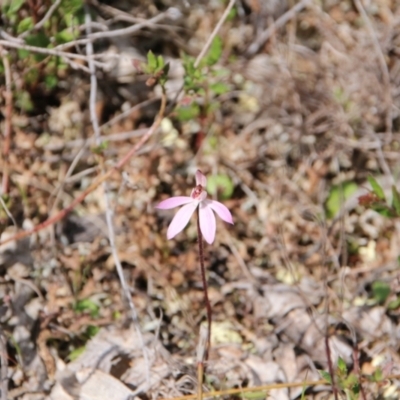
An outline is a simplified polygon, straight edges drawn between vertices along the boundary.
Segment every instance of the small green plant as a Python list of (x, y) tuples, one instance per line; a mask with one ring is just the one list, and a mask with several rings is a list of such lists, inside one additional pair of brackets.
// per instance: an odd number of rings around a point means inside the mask
[[(359, 377), (352, 372), (349, 373), (346, 363), (343, 359), (339, 357), (337, 365), (335, 372), (335, 382), (339, 390), (345, 393), (347, 400), (358, 400), (360, 392), (360, 386)], [(332, 378), (329, 372), (323, 371), (319, 371), (322, 378), (326, 380), (330, 384), (332, 384)]]
[(165, 85), (168, 81), (169, 63), (166, 63), (162, 55), (156, 55), (150, 50), (147, 54), (147, 62), (142, 62), (138, 60), (134, 59), (132, 62), (136, 70), (137, 74), (145, 74), (149, 76), (145, 84), (150, 87), (155, 87), (158, 83), (165, 92)]
[(95, 154), (99, 155), (103, 155), (105, 150), (107, 150), (109, 146), (109, 141), (105, 140), (100, 143), (100, 145), (96, 146), (91, 148), (91, 151)]
[(73, 348), (69, 353), (67, 357), (69, 361), (72, 361), (76, 359), (82, 354), (83, 354), (86, 348), (86, 345), (87, 341), (94, 337), (99, 331), (100, 329), (99, 327), (91, 325), (88, 325), (85, 331), (81, 336), (80, 334), (79, 340), (84, 342), (84, 345)]
[(376, 179), (372, 176), (368, 176), (368, 181), (370, 184), (373, 192), (371, 192), (359, 197), (359, 204), (372, 209), (384, 216), (389, 218), (393, 218), (400, 217), (400, 194), (396, 186), (392, 185), (392, 197), (391, 202), (387, 199), (383, 189)]
[[(9, 34), (24, 40), (26, 45), (47, 49), (53, 49), (59, 45), (68, 44), (80, 36), (79, 26), (84, 23), (83, 0), (62, 1), (50, 17), (42, 24), (36, 24), (43, 19), (48, 7), (32, 7), (31, 1), (23, 0), (5, 0), (1, 6), (1, 13), (3, 17), (3, 29)], [(23, 111), (30, 112), (34, 108), (31, 96), (31, 91), (37, 91), (38, 86), (45, 91), (49, 91), (57, 87), (60, 78), (64, 77), (67, 64), (59, 57), (36, 53), (22, 48), (15, 51), (9, 51), (10, 62), (21, 77), (21, 83), (14, 89), (15, 105)], [(1, 65), (0, 70), (4, 68)]]
[(381, 304), (385, 303), (389, 296), (391, 292), (390, 286), (385, 282), (379, 280), (372, 283), (372, 293), (375, 300), (378, 304)]
[(77, 0), (63, 1), (46, 22), (35, 29), (35, 21), (40, 21), (44, 16), (47, 11), (46, 7), (35, 8), (31, 6), (30, 2), (25, 0), (6, 0), (1, 7), (2, 13), (5, 17), (5, 26), (10, 34), (22, 36), (28, 44), (46, 47), (50, 44), (55, 45), (66, 43), (76, 39), (80, 34), (78, 26), (84, 22), (83, 11), (83, 0)]
[(67, 357), (69, 361), (73, 361), (78, 358), (81, 354), (83, 354), (86, 348), (86, 346), (81, 346), (76, 348), (71, 351), (70, 352)]
[(217, 35), (213, 41), (208, 52), (202, 60), (197, 64), (195, 59), (185, 54), (181, 54), (181, 58), (185, 72), (184, 81), (184, 88), (185, 95), (184, 100), (175, 108), (175, 114), (180, 121), (187, 121), (191, 119), (198, 118), (206, 119), (212, 111), (219, 107), (218, 101), (213, 100), (215, 97), (228, 92), (230, 88), (228, 84), (221, 80), (227, 75), (224, 68), (215, 66), (221, 57), (223, 48), (222, 39)]
[(92, 300), (88, 298), (86, 299), (78, 300), (74, 307), (74, 310), (79, 313), (86, 312), (90, 314), (92, 318), (98, 317), (100, 309), (99, 305)]
[(165, 63), (164, 59), (161, 55), (155, 56), (153, 52), (149, 51), (147, 55), (147, 64), (142, 65), (143, 72), (151, 75), (151, 77), (147, 80), (146, 84), (149, 86), (153, 86), (158, 83), (163, 87), (167, 81), (169, 68), (169, 63)]
[[(366, 374), (356, 373), (353, 371), (349, 371), (345, 361), (339, 357), (337, 366), (334, 372), (335, 376), (335, 382), (339, 391), (344, 394), (347, 400), (360, 400), (365, 398), (365, 386), (368, 385), (370, 390), (374, 390), (375, 394), (378, 394), (385, 380), (382, 369), (378, 367), (372, 374)], [(322, 378), (326, 380), (327, 383), (332, 384), (332, 379), (330, 374), (326, 371), (320, 370), (319, 372)], [(375, 384), (376, 388), (371, 389), (371, 384)]]
[(225, 200), (231, 198), (234, 190), (234, 185), (232, 181), (227, 174), (218, 174), (212, 176), (208, 179), (207, 186), (207, 190), (210, 195), (215, 196), (219, 194), (218, 198), (219, 197)]
[(333, 186), (330, 191), (328, 198), (325, 205), (327, 213), (328, 218), (334, 218), (340, 210), (343, 203), (346, 200), (353, 194), (354, 194), (357, 189), (357, 184), (353, 182), (348, 181), (341, 184)]
[(397, 294), (392, 292), (390, 284), (380, 280), (376, 280), (378, 281), (373, 282), (371, 287), (373, 300), (377, 304), (385, 306), (386, 310), (389, 312), (396, 310), (400, 308), (400, 296)]

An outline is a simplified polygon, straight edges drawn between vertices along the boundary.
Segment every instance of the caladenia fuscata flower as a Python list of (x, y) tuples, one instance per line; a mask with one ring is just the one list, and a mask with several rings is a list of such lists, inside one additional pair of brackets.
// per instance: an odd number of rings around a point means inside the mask
[(207, 180), (201, 171), (197, 170), (196, 175), (196, 186), (192, 191), (190, 196), (182, 196), (172, 197), (161, 202), (155, 207), (159, 209), (171, 209), (179, 206), (183, 206), (178, 211), (172, 220), (168, 228), (167, 235), (167, 239), (172, 239), (185, 228), (196, 209), (198, 208), (199, 223), (201, 232), (207, 243), (211, 244), (214, 242), (216, 230), (216, 220), (214, 212), (223, 220), (228, 223), (233, 224), (233, 219), (231, 213), (225, 205), (215, 200), (207, 199), (207, 194), (206, 189)]

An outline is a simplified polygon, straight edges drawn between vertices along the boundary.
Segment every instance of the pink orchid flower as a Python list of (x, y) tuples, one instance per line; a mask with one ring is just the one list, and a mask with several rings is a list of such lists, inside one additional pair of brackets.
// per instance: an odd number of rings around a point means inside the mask
[(197, 169), (196, 176), (196, 186), (192, 191), (190, 197), (186, 196), (182, 196), (172, 197), (159, 203), (156, 208), (161, 209), (170, 209), (184, 205), (176, 214), (169, 225), (167, 233), (167, 238), (172, 239), (185, 228), (194, 212), (199, 206), (199, 215), (200, 229), (203, 236), (207, 243), (212, 244), (215, 238), (216, 228), (216, 220), (213, 211), (216, 212), (221, 219), (228, 223), (233, 224), (232, 215), (226, 206), (217, 201), (207, 199), (207, 193), (205, 189), (207, 182), (206, 177)]

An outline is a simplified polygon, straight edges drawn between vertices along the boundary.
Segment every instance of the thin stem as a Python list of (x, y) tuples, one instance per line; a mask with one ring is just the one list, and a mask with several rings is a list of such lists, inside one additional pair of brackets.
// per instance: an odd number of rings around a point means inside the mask
[(360, 367), (359, 358), (358, 344), (355, 342), (353, 344), (353, 359), (354, 371), (357, 376), (358, 376), (360, 391), (361, 396), (362, 400), (366, 400), (367, 398), (362, 382), (362, 375)]
[(5, 90), (4, 94), (5, 104), (5, 115), (4, 132), (3, 153), (3, 176), (1, 188), (1, 195), (8, 194), (9, 188), (9, 154), (11, 145), (12, 125), (13, 98), (12, 89), (12, 81), (10, 61), (9, 62), (7, 51), (0, 47), (0, 55), (1, 55), (4, 68), (5, 80)]
[(0, 385), (1, 393), (0, 399), (3, 400), (7, 400), (8, 396), (8, 364), (7, 345), (7, 341), (2, 331), (0, 331), (0, 356), (1, 366), (0, 368), (1, 372), (0, 381), (1, 381)]
[(210, 47), (212, 43), (212, 42), (218, 33), (223, 24), (229, 15), (230, 12), (234, 5), (236, 0), (230, 0), (230, 1), (222, 16), (215, 27), (212, 33), (209, 37), (206, 43), (200, 53), (196, 59), (194, 65), (196, 69), (199, 65), (202, 59), (203, 58)]
[(246, 53), (247, 56), (252, 56), (258, 52), (259, 50), (267, 41), (274, 33), (274, 32), (288, 23), (292, 19), (301, 11), (306, 7), (312, 3), (308, 0), (301, 0), (285, 13), (281, 16), (270, 26), (266, 30), (262, 32), (250, 46), (247, 50)]
[(206, 326), (200, 325), (199, 342), (197, 350), (197, 377), (198, 381), (197, 396), (197, 400), (203, 400), (203, 390), (204, 368), (204, 359), (207, 341), (208, 341), (208, 331)]
[(331, 384), (334, 397), (335, 400), (338, 400), (338, 390), (336, 385), (334, 371), (332, 359), (331, 354), (331, 348), (330, 350), (328, 331), (327, 331), (325, 335), (325, 346), (327, 358), (328, 367), (328, 371), (330, 375), (331, 379)]
[(197, 228), (198, 234), (199, 254), (201, 270), (203, 286), (204, 294), (204, 299), (207, 312), (207, 344), (204, 358), (207, 362), (210, 348), (211, 333), (212, 313), (211, 306), (208, 295), (208, 288), (204, 264), (204, 252), (203, 239), (201, 231), (200, 226), (199, 210), (197, 210)]

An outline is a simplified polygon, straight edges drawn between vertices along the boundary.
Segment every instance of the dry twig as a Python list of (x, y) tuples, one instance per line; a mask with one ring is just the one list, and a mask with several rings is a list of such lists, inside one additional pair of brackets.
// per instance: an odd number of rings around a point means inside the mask
[(0, 40), (0, 46), (8, 48), (20, 49), (28, 51), (35, 53), (47, 55), (60, 57), (74, 69), (79, 69), (89, 72), (88, 68), (85, 66), (74, 62), (74, 60), (80, 60), (87, 61), (87, 56), (84, 55), (65, 52), (55, 49), (48, 49), (35, 46), (27, 45), (23, 43), (17, 41), (5, 40)]
[(8, 359), (6, 341), (4, 337), (3, 332), (0, 332), (0, 350), (1, 372), (1, 400), (7, 400), (8, 398)]
[(379, 64), (381, 70), (384, 86), (384, 97), (386, 105), (386, 116), (385, 121), (387, 138), (387, 142), (390, 142), (392, 138), (392, 114), (391, 110), (392, 106), (392, 100), (390, 82), (390, 78), (388, 69), (382, 49), (373, 26), (360, 0), (354, 0), (354, 3), (358, 11), (362, 17), (366, 25), (367, 29), (372, 41), (376, 54), (378, 58)]
[(200, 62), (208, 50), (212, 43), (215, 37), (218, 33), (229, 14), (234, 5), (236, 0), (230, 0), (230, 1), (224, 12), (222, 16), (218, 22), (203, 48), (198, 56), (195, 61), (194, 66), (196, 68), (199, 66)]
[(12, 222), (15, 228), (17, 228), (17, 224), (16, 221), (11, 213), (3, 199), (2, 195), (0, 193), (0, 203), (1, 205)]
[(61, 4), (62, 0), (56, 0), (49, 8), (44, 17), (38, 22), (30, 29), (26, 31), (19, 35), (19, 38), (24, 38), (28, 36), (33, 31), (41, 29), (44, 25), (51, 17), (60, 4)]
[[(108, 230), (108, 236), (112, 254), (123, 292), (129, 306), (133, 323), (138, 336), (146, 365), (146, 377), (147, 385), (150, 386), (150, 367), (148, 355), (143, 336), (141, 332), (140, 326), (138, 318), (138, 314), (132, 300), (130, 289), (125, 279), (122, 266), (115, 243), (115, 232), (113, 222), (113, 212), (111, 208), (107, 185), (106, 181), (103, 181), (102, 184), (106, 210), (106, 218)], [(89, 59), (90, 79), (90, 101), (89, 105), (90, 111), (90, 118), (94, 133), (97, 147), (101, 144), (100, 133), (100, 128), (96, 111), (97, 81), (96, 72), (96, 68), (91, 57), (93, 54), (93, 47), (92, 43), (87, 43), (87, 54)], [(91, 17), (87, 6), (85, 6), (85, 22), (87, 25), (87, 35), (90, 36), (90, 27)], [(103, 165), (102, 170), (104, 175), (104, 167)]]
[(92, 33), (88, 34), (86, 38), (77, 39), (73, 41), (55, 47), (55, 49), (60, 50), (77, 46), (78, 45), (86, 45), (96, 40), (102, 40), (106, 38), (112, 38), (126, 36), (130, 35), (144, 28), (152, 25), (165, 18), (171, 17), (169, 18), (175, 19), (178, 15), (176, 9), (171, 8), (166, 11), (157, 15), (154, 17), (136, 24), (128, 27), (104, 32), (100, 32)]
[(2, 156), (3, 154), (3, 174), (1, 192), (2, 195), (7, 194), (9, 189), (8, 160), (11, 141), (12, 127), (12, 106), (13, 108), (12, 99), (11, 70), (10, 64), (7, 52), (0, 47), (0, 52), (2, 56), (2, 60), (4, 68), (5, 76), (5, 89), (4, 93), (5, 103), (5, 117), (4, 138)]
[(290, 9), (284, 14), (280, 17), (270, 26), (266, 30), (262, 32), (259, 36), (249, 47), (246, 52), (246, 56), (251, 56), (257, 53), (260, 49), (268, 40), (273, 34), (276, 30), (282, 27), (293, 18), (309, 4), (311, 0), (302, 0)]

